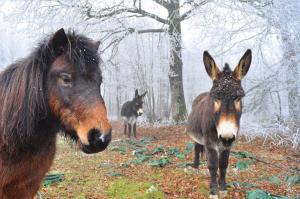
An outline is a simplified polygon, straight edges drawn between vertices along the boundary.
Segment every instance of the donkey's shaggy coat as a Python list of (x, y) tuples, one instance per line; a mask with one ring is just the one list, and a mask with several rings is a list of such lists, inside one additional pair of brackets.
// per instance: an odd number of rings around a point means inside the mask
[[(227, 63), (221, 72), (212, 57), (205, 51), (203, 55), (204, 64), (207, 72), (213, 81), (213, 85), (210, 91), (199, 95), (194, 101), (192, 107), (192, 111), (188, 118), (187, 134), (195, 141), (195, 152), (194, 167), (198, 168), (199, 162), (199, 153), (205, 150), (207, 158), (209, 171), (211, 176), (210, 191), (210, 198), (218, 198), (218, 184), (220, 186), (220, 197), (223, 197), (226, 192), (226, 185), (225, 178), (231, 146), (237, 137), (240, 123), (240, 119), (242, 112), (242, 104), (241, 100), (245, 94), (241, 84), (241, 79), (246, 75), (251, 63), (251, 51), (248, 49), (233, 72)], [(217, 174), (218, 168), (220, 174), (218, 183), (217, 182)]]

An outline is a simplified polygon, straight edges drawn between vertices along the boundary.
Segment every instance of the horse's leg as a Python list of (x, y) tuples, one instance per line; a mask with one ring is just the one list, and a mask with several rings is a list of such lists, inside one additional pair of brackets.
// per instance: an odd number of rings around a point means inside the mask
[(125, 121), (124, 123), (124, 135), (128, 134), (127, 133), (127, 125)]
[(133, 126), (133, 130), (134, 138), (137, 138), (136, 133), (136, 123), (134, 123)]
[(194, 168), (198, 168), (199, 166), (199, 158), (201, 147), (202, 146), (203, 148), (203, 145), (198, 144), (200, 143), (195, 142), (194, 145), (194, 154), (195, 152), (194, 157), (193, 169)]
[(209, 146), (205, 148), (207, 158), (207, 162), (209, 171), (211, 177), (210, 188), (210, 194), (209, 198), (214, 199), (218, 199), (218, 194), (217, 196), (218, 190), (217, 178), (218, 164), (218, 152), (213, 147)]
[(132, 137), (131, 136), (131, 134), (132, 128), (131, 123), (128, 123), (128, 138)]
[(200, 145), (200, 156), (201, 154), (200, 158), (201, 156), (201, 161), (205, 161), (205, 150), (204, 145)]
[(220, 194), (220, 198), (224, 198), (227, 194), (226, 187), (226, 173), (228, 165), (229, 156), (230, 152), (230, 150), (225, 150), (221, 152), (219, 160), (219, 170), (220, 174), (219, 178)]

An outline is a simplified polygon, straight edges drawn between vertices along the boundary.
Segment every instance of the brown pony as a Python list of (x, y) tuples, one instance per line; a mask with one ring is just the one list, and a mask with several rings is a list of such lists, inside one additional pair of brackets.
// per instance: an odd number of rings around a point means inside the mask
[(56, 135), (60, 132), (75, 141), (81, 150), (87, 153), (95, 153), (104, 150), (108, 145), (111, 139), (111, 127), (106, 115), (106, 110), (104, 102), (100, 94), (100, 85), (103, 80), (99, 66), (100, 59), (97, 53), (99, 42), (95, 42), (83, 36), (72, 33), (66, 34), (64, 30), (60, 29), (37, 47), (28, 57), (9, 66), (0, 74), (0, 194), (0, 199), (32, 199), (37, 192), (45, 174), (49, 169), (54, 157), (56, 145)]
[[(226, 197), (226, 184), (225, 180), (231, 146), (237, 137), (240, 123), (240, 119), (242, 112), (242, 104), (241, 100), (245, 94), (241, 84), (241, 80), (247, 73), (250, 66), (252, 57), (251, 50), (247, 50), (239, 62), (236, 68), (232, 71), (227, 63), (221, 72), (213, 59), (206, 50), (204, 53), (203, 58), (206, 71), (213, 81), (213, 85), (210, 91), (199, 95), (193, 102), (192, 111), (188, 118), (187, 134), (195, 141), (195, 152), (194, 167), (199, 167), (199, 153), (206, 152), (209, 172), (211, 177), (210, 188), (210, 198), (218, 198), (218, 183), (220, 187), (220, 198)], [(217, 185), (217, 174), (218, 168), (220, 175)]]

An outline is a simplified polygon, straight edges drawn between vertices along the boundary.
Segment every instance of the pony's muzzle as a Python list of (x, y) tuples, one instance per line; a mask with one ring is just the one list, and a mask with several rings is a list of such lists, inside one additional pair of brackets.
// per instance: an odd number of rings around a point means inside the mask
[(105, 150), (106, 148), (109, 144), (112, 138), (112, 132), (111, 128), (107, 131), (109, 132), (101, 133), (101, 131), (97, 129), (91, 129), (88, 134), (89, 145), (83, 145), (82, 150), (83, 152), (88, 153), (96, 153)]

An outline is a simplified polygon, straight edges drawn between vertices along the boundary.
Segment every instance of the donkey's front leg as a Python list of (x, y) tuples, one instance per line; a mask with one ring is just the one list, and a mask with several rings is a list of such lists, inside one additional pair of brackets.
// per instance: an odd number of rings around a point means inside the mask
[(128, 123), (128, 138), (132, 137), (131, 136), (132, 127), (130, 123)]
[(210, 187), (210, 194), (209, 198), (212, 199), (218, 199), (218, 187), (217, 180), (218, 162), (219, 162), (218, 157), (218, 153), (215, 148), (209, 147), (207, 147), (205, 148), (207, 159), (208, 168), (210, 173), (211, 178)]
[(124, 122), (124, 135), (128, 134), (127, 133), (127, 124), (128, 123)]
[(227, 193), (226, 186), (226, 173), (228, 165), (229, 156), (230, 152), (230, 149), (225, 149), (227, 150), (223, 150), (220, 154), (219, 161), (219, 169), (220, 175), (219, 179), (220, 193), (219, 192), (220, 198), (222, 198), (226, 197)]
[(194, 153), (195, 153), (194, 155), (194, 159), (193, 168), (197, 168), (199, 167), (200, 155), (201, 152), (201, 159), (202, 159), (204, 148), (204, 146), (196, 142), (194, 144)]
[(136, 123), (134, 123), (133, 126), (133, 130), (134, 138), (137, 138), (136, 133)]

